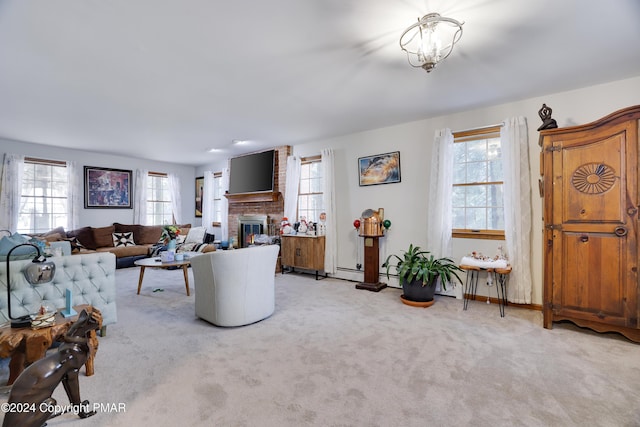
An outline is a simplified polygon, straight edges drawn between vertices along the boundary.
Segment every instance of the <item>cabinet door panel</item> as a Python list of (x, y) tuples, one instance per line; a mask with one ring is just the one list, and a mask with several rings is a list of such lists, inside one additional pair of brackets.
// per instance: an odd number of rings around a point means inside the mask
[(312, 268), (311, 262), (312, 258), (313, 246), (313, 239), (301, 237), (302, 238), (296, 238), (296, 266), (300, 268), (308, 269)]
[(287, 266), (291, 266), (295, 265), (295, 247), (293, 238), (289, 237), (282, 237), (281, 242), (281, 260), (282, 264)]
[[(606, 316), (608, 322), (613, 322), (620, 325), (625, 325), (624, 293), (624, 266), (626, 262), (625, 244), (623, 240), (611, 234), (581, 233), (563, 233), (562, 240), (564, 254), (560, 268), (563, 286), (559, 288), (559, 302), (560, 312), (571, 312), (575, 316), (579, 312), (581, 317), (597, 321)], [(613, 263), (612, 260), (621, 260)]]

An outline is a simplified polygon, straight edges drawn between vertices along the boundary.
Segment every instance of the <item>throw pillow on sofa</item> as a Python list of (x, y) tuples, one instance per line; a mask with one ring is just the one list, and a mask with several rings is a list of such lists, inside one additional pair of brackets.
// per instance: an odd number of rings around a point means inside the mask
[[(5, 236), (0, 239), (0, 256), (6, 257), (10, 250), (17, 245), (29, 242), (29, 239), (21, 234), (16, 233), (10, 236)], [(23, 246), (13, 251), (11, 255), (11, 259), (14, 259), (14, 256), (34, 256), (38, 253), (33, 247), (27, 246)]]
[(70, 244), (72, 254), (73, 253), (78, 253), (83, 249), (85, 249), (85, 245), (84, 247), (80, 241), (79, 241), (77, 237), (67, 237), (69, 238), (64, 238), (61, 240), (68, 241)]
[(92, 229), (95, 243), (97, 248), (104, 247), (113, 247), (113, 239), (112, 235), (115, 231), (115, 227), (112, 225), (110, 226), (94, 228)]
[(123, 224), (114, 222), (114, 233), (133, 232), (134, 240), (137, 245), (144, 244), (140, 239), (143, 235), (142, 231), (145, 226), (136, 224)]
[(189, 232), (184, 242), (185, 244), (190, 243), (203, 243), (205, 234), (206, 234), (206, 227), (194, 227), (190, 228)]
[(87, 226), (67, 232), (67, 238), (76, 238), (78, 242), (82, 244), (83, 247), (91, 250), (95, 250), (97, 246), (94, 239), (92, 227)]
[(142, 244), (144, 245), (151, 244), (155, 244), (159, 241), (162, 234), (162, 226), (143, 226), (140, 231), (141, 235), (136, 237), (138, 244)]
[(112, 232), (113, 246), (118, 247), (135, 246), (134, 236), (134, 232)]

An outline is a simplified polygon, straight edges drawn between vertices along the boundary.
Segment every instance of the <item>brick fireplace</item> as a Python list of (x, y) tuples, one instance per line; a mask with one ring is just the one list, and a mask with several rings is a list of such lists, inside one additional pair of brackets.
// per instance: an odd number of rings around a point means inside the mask
[(247, 247), (254, 243), (255, 237), (261, 234), (269, 234), (268, 219), (268, 215), (239, 215), (238, 220), (239, 225), (238, 232), (238, 247)]
[(284, 195), (286, 191), (286, 162), (287, 158), (291, 153), (291, 146), (281, 146), (275, 148), (277, 154), (275, 159), (274, 188), (273, 193), (249, 193), (241, 195), (227, 195), (229, 206), (228, 226), (229, 234), (229, 239), (233, 238), (237, 247), (242, 247), (242, 237), (240, 227), (240, 217), (254, 217), (258, 216), (265, 217), (263, 225), (263, 229), (262, 233), (272, 235), (279, 232), (279, 225), (284, 214)]

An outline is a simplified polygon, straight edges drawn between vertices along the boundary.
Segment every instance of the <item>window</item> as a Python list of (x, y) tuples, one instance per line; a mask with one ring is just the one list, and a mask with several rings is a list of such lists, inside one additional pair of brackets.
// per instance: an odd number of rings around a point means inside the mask
[(454, 133), (454, 163), (452, 204), (453, 208), (453, 237), (460, 237), (494, 239), (504, 239), (503, 178), (503, 173), (501, 153), (501, 143), (498, 126), (476, 130)]
[(321, 163), (321, 156), (313, 156), (315, 157), (301, 159), (301, 170), (298, 203), (298, 218), (305, 217), (307, 221), (317, 222), (321, 213), (324, 211), (323, 202), (323, 194), (322, 190), (323, 182)]
[(213, 208), (214, 212), (213, 223), (214, 226), (221, 226), (222, 218), (222, 199), (223, 195), (222, 178), (222, 172), (215, 172), (213, 181), (214, 187), (214, 193)]
[(169, 180), (166, 174), (153, 172), (150, 172), (147, 181), (147, 211), (146, 215), (147, 217), (146, 224), (154, 225), (173, 224), (173, 216), (171, 202), (171, 194), (169, 186)]
[(25, 158), (22, 186), (17, 229), (18, 233), (43, 233), (57, 227), (68, 227), (68, 177), (66, 163), (62, 162), (30, 158)]

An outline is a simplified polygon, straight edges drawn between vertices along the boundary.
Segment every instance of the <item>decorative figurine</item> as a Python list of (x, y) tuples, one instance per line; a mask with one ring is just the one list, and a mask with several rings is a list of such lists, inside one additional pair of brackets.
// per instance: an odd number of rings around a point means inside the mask
[(308, 225), (305, 217), (304, 216), (300, 218), (300, 223), (298, 229), (298, 233), (301, 234), (306, 234), (306, 233), (308, 229)]
[(71, 326), (63, 338), (63, 343), (59, 346), (58, 351), (28, 366), (18, 377), (12, 387), (8, 401), (9, 409), (13, 403), (18, 408), (34, 408), (33, 410), (13, 411), (6, 412), (2, 427), (9, 427), (17, 426), (24, 427), (43, 427), (47, 420), (60, 415), (65, 412), (50, 413), (46, 408), (55, 408), (57, 401), (51, 396), (61, 381), (72, 406), (80, 418), (85, 418), (95, 415), (95, 411), (89, 411), (89, 402), (80, 400), (79, 381), (78, 374), (79, 370), (86, 362), (90, 352), (89, 343), (89, 332), (98, 329), (100, 325), (99, 321), (84, 310), (80, 314), (77, 321)]
[(287, 235), (292, 233), (293, 229), (290, 224), (287, 217), (283, 217), (281, 223), (280, 234), (287, 234)]
[(317, 226), (317, 234), (318, 236), (322, 236), (326, 235), (326, 213), (322, 212), (319, 217), (320, 221)]
[(542, 107), (538, 113), (543, 123), (537, 130), (540, 131), (546, 129), (552, 129), (558, 127), (556, 120), (551, 117), (552, 113), (552, 109), (543, 103)]

